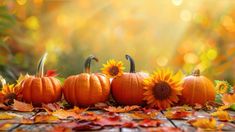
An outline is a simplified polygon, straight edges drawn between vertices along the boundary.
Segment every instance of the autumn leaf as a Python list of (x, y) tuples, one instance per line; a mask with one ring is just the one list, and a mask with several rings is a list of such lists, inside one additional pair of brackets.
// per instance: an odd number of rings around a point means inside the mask
[(22, 124), (33, 124), (34, 122), (34, 120), (29, 118), (22, 118), (19, 123)]
[(60, 121), (59, 118), (56, 117), (52, 115), (36, 115), (34, 118), (34, 122), (37, 123), (50, 123), (59, 122)]
[(58, 110), (57, 110), (53, 112), (52, 111), (52, 115), (58, 117), (60, 119), (66, 119), (70, 117), (77, 119), (79, 117), (78, 114), (74, 113), (76, 112), (61, 109), (60, 109)]
[(57, 103), (51, 103), (47, 104), (42, 104), (42, 108), (44, 109), (49, 113), (53, 112), (54, 111), (61, 109), (61, 106)]
[(0, 131), (5, 131), (9, 130), (12, 126), (13, 124), (6, 122), (1, 122), (0, 125)]
[(0, 113), (0, 120), (6, 120), (15, 118), (16, 116), (12, 114), (8, 113)]
[(74, 106), (74, 108), (68, 111), (76, 112), (75, 113), (79, 114), (84, 112), (88, 110), (90, 108), (80, 108), (76, 106)]
[(143, 120), (139, 122), (138, 121), (139, 126), (144, 127), (157, 127), (164, 123), (163, 121), (156, 119), (157, 120), (145, 119)]
[(0, 103), (0, 109), (8, 110), (11, 109), (10, 107), (5, 105), (6, 104)]
[(195, 127), (200, 128), (206, 130), (221, 130), (224, 125), (225, 124), (219, 124), (217, 127), (217, 123), (215, 119), (213, 118), (197, 118), (199, 119), (189, 120), (188, 123)]
[(226, 105), (231, 105), (235, 103), (235, 93), (233, 94), (224, 94), (222, 98), (223, 103)]
[[(94, 123), (85, 121), (86, 122), (82, 121), (77, 121), (79, 122), (69, 122), (63, 123), (59, 125), (60, 129), (64, 130), (63, 128), (67, 128), (65, 130), (72, 130), (70, 129), (77, 131), (90, 131), (99, 130), (103, 128), (102, 126), (96, 125)], [(56, 132), (58, 131), (53, 131)]]
[(94, 120), (94, 124), (96, 124), (102, 126), (118, 126), (123, 124), (121, 121), (121, 120), (120, 116), (109, 116), (111, 117), (102, 116), (102, 117), (98, 119), (95, 121)]
[(171, 119), (178, 120), (186, 118), (192, 115), (193, 113), (191, 111), (179, 110), (174, 111), (170, 110), (169, 110), (164, 114), (167, 118)]
[(155, 119), (156, 117), (159, 113), (158, 111), (153, 111), (146, 113), (144, 113), (139, 111), (137, 112), (130, 113), (128, 114), (131, 118), (136, 119)]
[(184, 132), (179, 128), (172, 127), (162, 126), (164, 127), (150, 128), (149, 127), (148, 131), (153, 132)]
[(14, 101), (14, 102), (12, 106), (13, 109), (18, 111), (27, 112), (32, 112), (34, 110), (34, 106), (33, 108), (32, 104), (29, 104), (15, 100)]
[(129, 112), (136, 109), (140, 108), (140, 106), (132, 105), (134, 106), (128, 106), (122, 107), (118, 106), (120, 107), (114, 107), (110, 106), (107, 108), (105, 108), (103, 109), (109, 112), (120, 113), (122, 113)]
[(134, 122), (126, 122), (122, 124), (122, 127), (127, 128), (134, 128), (138, 127), (138, 123)]
[(228, 112), (226, 111), (218, 110), (220, 111), (218, 111), (211, 113), (212, 116), (217, 117), (219, 121), (226, 121), (224, 122), (228, 121), (231, 121), (232, 119)]
[(223, 110), (222, 111), (230, 108), (232, 106), (228, 105), (224, 105), (219, 107), (218, 106), (217, 111)]
[(57, 75), (56, 70), (47, 70), (46, 74), (44, 75), (47, 77), (53, 77), (58, 76), (58, 73)]

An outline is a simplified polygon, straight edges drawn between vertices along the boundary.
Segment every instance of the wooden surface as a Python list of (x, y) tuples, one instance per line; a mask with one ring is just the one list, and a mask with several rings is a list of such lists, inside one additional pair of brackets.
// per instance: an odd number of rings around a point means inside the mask
[[(31, 131), (35, 132), (40, 131), (44, 132), (49, 131), (53, 131), (54, 129), (53, 130), (54, 127), (59, 125), (59, 123), (41, 123), (26, 125), (28, 124), (21, 124), (20, 121), (23, 117), (26, 118), (31, 118), (39, 114), (43, 114), (45, 112), (26, 112), (6, 111), (0, 111), (0, 113), (12, 113), (17, 115), (17, 117), (13, 119), (7, 120), (0, 120), (0, 126), (6, 122), (9, 122), (9, 125), (4, 126), (6, 127), (1, 127), (0, 131), (6, 131), (19, 132), (26, 131), (31, 132)], [(183, 120), (173, 120), (167, 119), (164, 115), (164, 113), (166, 112), (162, 111), (157, 115), (157, 119), (163, 120), (165, 123), (160, 126), (164, 126), (175, 127), (179, 128), (184, 131), (189, 132), (193, 132), (197, 129), (191, 126), (187, 123), (187, 119)], [(153, 130), (157, 128), (145, 128), (139, 127), (131, 129), (131, 128), (108, 127), (107, 127), (106, 127), (103, 129), (98, 131), (104, 132), (108, 131), (115, 132), (129, 132), (148, 131), (155, 131)], [(231, 123), (227, 122), (226, 125), (227, 126), (223, 128), (223, 131), (233, 131), (235, 132), (235, 125), (232, 121)], [(204, 111), (200, 110), (202, 111), (196, 111), (196, 113), (195, 113), (197, 117), (209, 117), (209, 116), (211, 112), (210, 111), (208, 112)], [(121, 113), (120, 116), (125, 117), (127, 113)], [(230, 114), (234, 116), (235, 116), (235, 112), (232, 112), (231, 110)]]

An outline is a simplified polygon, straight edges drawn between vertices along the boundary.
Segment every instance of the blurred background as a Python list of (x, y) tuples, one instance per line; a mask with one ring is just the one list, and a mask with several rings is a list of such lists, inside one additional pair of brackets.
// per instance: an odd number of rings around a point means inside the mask
[(183, 70), (186, 74), (190, 74), (194, 68), (198, 68), (207, 76), (213, 79), (227, 80), (233, 84), (235, 80), (235, 45), (235, 0), (175, 0), (116, 0), (1, 0), (0, 5), (0, 73), (9, 80), (13, 80), (21, 73), (35, 74), (37, 62), (41, 55), (45, 52), (49, 53), (48, 59), (46, 63), (46, 69), (56, 69), (62, 78), (70, 75), (79, 73), (83, 71), (83, 62), (88, 55), (92, 54), (98, 57), (100, 62), (92, 65), (92, 71), (99, 72), (103, 64), (109, 59), (114, 59), (123, 61), (128, 72), (130, 66), (123, 55), (127, 54), (131, 55), (135, 60), (137, 70), (151, 72), (157, 68), (164, 67), (170, 67), (176, 70)]

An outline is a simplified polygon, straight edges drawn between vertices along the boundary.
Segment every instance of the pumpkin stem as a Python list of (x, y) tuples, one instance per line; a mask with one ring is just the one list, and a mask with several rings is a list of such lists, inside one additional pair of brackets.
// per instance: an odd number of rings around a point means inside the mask
[(44, 75), (44, 66), (48, 53), (45, 53), (41, 58), (39, 61), (37, 69), (37, 74), (35, 74), (39, 77), (43, 77)]
[(128, 55), (124, 56), (126, 57), (126, 59), (130, 61), (130, 73), (135, 73), (135, 64), (133, 59)]
[(197, 69), (193, 71), (192, 75), (195, 76), (200, 76), (200, 71), (201, 70)]
[(98, 59), (93, 55), (91, 55), (86, 59), (85, 64), (85, 71), (86, 73), (90, 73), (90, 69), (91, 61), (94, 60), (97, 62), (98, 62)]

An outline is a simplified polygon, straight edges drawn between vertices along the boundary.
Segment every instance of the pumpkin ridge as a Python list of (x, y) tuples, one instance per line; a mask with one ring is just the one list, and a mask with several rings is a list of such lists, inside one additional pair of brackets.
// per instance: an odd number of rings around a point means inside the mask
[(192, 86), (193, 90), (192, 94), (193, 93), (192, 95), (191, 102), (194, 102), (195, 90), (196, 84), (196, 80), (194, 76), (193, 81), (193, 88)]
[[(26, 99), (27, 102), (29, 102), (29, 100), (31, 100), (31, 88), (28, 89), (26, 89), (26, 93), (25, 90), (24, 91), (23, 94), (24, 96), (28, 97), (28, 99)], [(26, 87), (31, 87), (31, 84), (32, 84), (33, 78), (29, 77), (29, 83), (27, 81), (28, 81), (27, 79), (23, 84), (23, 85), (28, 85)], [(29, 94), (26, 94), (29, 93)], [(26, 83), (27, 82), (27, 83)], [(25, 87), (24, 88), (25, 88)]]
[(103, 81), (101, 76), (96, 76), (98, 79), (102, 90), (101, 91), (102, 101), (106, 99), (102, 97), (104, 96), (103, 95), (107, 93), (103, 93), (107, 91), (106, 90), (104, 86)]
[[(78, 81), (79, 83), (79, 79), (80, 78), (76, 77), (73, 79), (75, 80), (74, 89), (74, 94), (80, 91), (76, 91), (78, 90), (77, 86), (76, 88), (77, 84), (79, 85)], [(75, 95), (73, 96), (75, 96), (75, 100), (74, 104), (78, 104), (79, 100), (79, 97)]]
[(206, 96), (208, 91), (207, 90), (207, 85), (203, 79), (204, 78), (200, 78), (200, 79), (202, 82), (204, 89), (204, 100), (205, 98), (207, 102), (208, 98), (207, 100), (208, 97)]
[(71, 91), (73, 91), (71, 95), (71, 100), (73, 100), (73, 103), (76, 104), (77, 104), (78, 101), (76, 99), (76, 92), (75, 94), (76, 87), (75, 82), (76, 84), (76, 77), (72, 77), (74, 78), (72, 79), (71, 83), (73, 86), (72, 87), (70, 86), (71, 87)]
[[(45, 91), (44, 92), (42, 88), (46, 88), (47, 90), (47, 87), (45, 83), (46, 83), (46, 81), (44, 77), (43, 77), (39, 80), (42, 82), (40, 82), (42, 86), (41, 85), (39, 92), (40, 90), (40, 96), (45, 95), (44, 93)], [(47, 97), (45, 98), (44, 96), (41, 101), (44, 102), (45, 102)], [(47, 92), (47, 91), (46, 90), (46, 92)], [(41, 93), (42, 93), (42, 94), (41, 95)]]
[(55, 95), (56, 90), (57, 92), (57, 87), (55, 83), (53, 78), (49, 77), (48, 80), (49, 78), (51, 85), (52, 83), (52, 90), (49, 91), (53, 93), (49, 93), (55, 96), (54, 97), (54, 98), (51, 99), (51, 101), (53, 101), (57, 100), (56, 97), (57, 99), (57, 95)]

